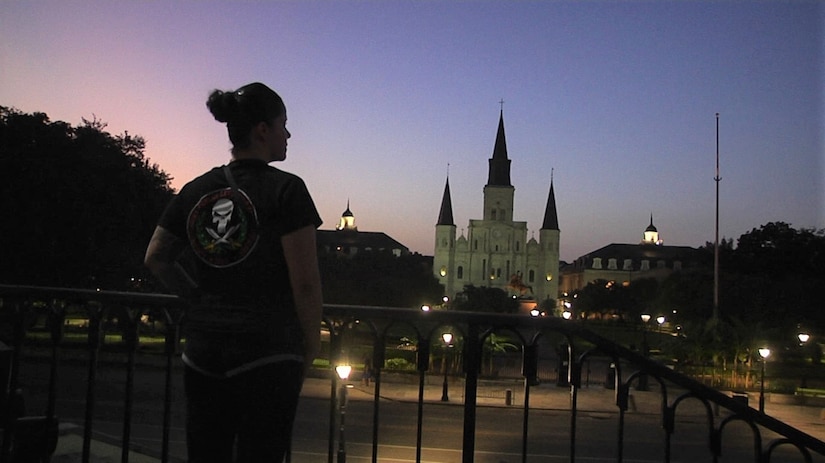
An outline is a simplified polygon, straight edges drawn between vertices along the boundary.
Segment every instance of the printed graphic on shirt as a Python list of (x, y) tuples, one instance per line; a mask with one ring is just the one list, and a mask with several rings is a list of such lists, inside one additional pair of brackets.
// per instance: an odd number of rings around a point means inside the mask
[(230, 267), (239, 263), (246, 259), (256, 246), (259, 237), (257, 212), (251, 201), (243, 191), (237, 189), (234, 194), (231, 188), (214, 191), (204, 195), (190, 211), (187, 222), (187, 233), (190, 244), (195, 254), (208, 265), (218, 268)]

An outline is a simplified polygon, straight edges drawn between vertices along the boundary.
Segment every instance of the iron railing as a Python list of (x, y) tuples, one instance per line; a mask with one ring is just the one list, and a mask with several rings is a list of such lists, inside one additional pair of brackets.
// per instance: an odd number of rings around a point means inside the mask
[[(426, 312), (410, 309), (325, 305), (323, 330), (329, 333), (327, 357), (333, 366), (357, 345), (366, 344), (374, 369), (374, 390), (371, 461), (379, 462), (382, 380), (388, 347), (403, 333), (416, 352), (415, 366), (418, 377), (416, 461), (421, 461), (425, 376), (430, 366), (430, 352), (446, 326), (456, 334), (464, 379), (463, 403), (462, 462), (474, 462), (479, 386), (486, 341), (492, 334), (508, 336), (522, 351), (523, 403), (521, 462), (528, 459), (528, 432), (539, 425), (531, 422), (530, 393), (538, 378), (540, 361), (546, 361), (547, 339), (563, 338), (565, 349), (561, 352), (570, 398), (568, 460), (575, 463), (577, 448), (587, 441), (577, 434), (578, 397), (586, 364), (597, 356), (610, 360), (616, 409), (616, 440), (615, 461), (623, 462), (625, 450), (625, 415), (632, 402), (630, 391), (651, 380), (659, 386), (661, 426), (664, 430), (662, 461), (671, 462), (671, 442), (681, 405), (689, 398), (700, 401), (706, 414), (706, 447), (714, 462), (719, 461), (727, 428), (740, 421), (752, 430), (753, 462), (770, 462), (777, 449), (791, 448), (803, 461), (812, 462), (812, 452), (825, 456), (825, 443), (736, 399), (599, 335), (582, 324), (553, 317), (475, 313), (440, 310)], [(131, 447), (136, 362), (139, 356), (140, 338), (147, 316), (163, 325), (164, 396), (160, 461), (169, 461), (174, 366), (179, 350), (179, 333), (186, 305), (182, 300), (168, 295), (0, 285), (0, 339), (10, 345), (5, 392), (0, 390), (3, 436), (0, 463), (22, 460), (47, 461), (54, 446), (49, 444), (57, 418), (55, 412), (61, 391), (57, 371), (70, 343), (66, 335), (67, 320), (78, 315), (82, 318), (87, 365), (82, 461), (89, 462), (95, 421), (96, 387), (100, 353), (105, 334), (115, 332), (121, 336), (120, 351), (125, 357), (125, 379), (120, 460), (127, 463)], [(45, 414), (32, 426), (30, 417), (22, 417), (11, 398), (18, 387), (22, 353), (35, 347), (48, 352), (49, 370)], [(328, 461), (334, 460), (336, 434), (337, 378), (330, 373), (330, 413), (328, 447)], [(33, 447), (43, 455), (24, 455), (20, 452), (39, 452), (23, 444), (33, 438), (47, 443)], [(38, 327), (46, 339), (32, 341), (31, 327)]]

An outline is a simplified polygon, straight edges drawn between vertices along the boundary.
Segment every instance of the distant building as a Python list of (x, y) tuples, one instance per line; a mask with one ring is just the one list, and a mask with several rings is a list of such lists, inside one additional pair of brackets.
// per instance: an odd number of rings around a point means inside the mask
[(433, 269), (434, 274), (445, 288), (446, 296), (453, 298), (467, 285), (499, 288), (512, 295), (541, 301), (558, 298), (559, 246), (560, 234), (553, 187), (552, 175), (542, 228), (539, 231), (539, 241), (527, 235), (527, 222), (513, 221), (514, 195), (515, 190), (510, 181), (510, 159), (508, 159), (502, 111), (492, 157), (489, 161), (488, 181), (483, 190), (483, 220), (470, 220), (466, 236), (463, 231), (457, 239), (453, 216), (449, 177), (446, 182), (436, 228)]
[(319, 253), (334, 253), (351, 257), (361, 251), (388, 251), (397, 256), (409, 254), (409, 249), (383, 232), (370, 232), (358, 231), (348, 200), (346, 209), (343, 213), (335, 230), (318, 230), (316, 237)]
[(661, 281), (674, 272), (697, 265), (700, 253), (698, 249), (685, 246), (666, 246), (653, 223), (652, 213), (649, 226), (644, 230), (643, 238), (639, 244), (610, 244), (577, 258), (573, 263), (562, 268), (560, 288), (563, 293), (571, 293), (596, 280), (604, 280), (627, 286), (634, 280), (652, 278)]

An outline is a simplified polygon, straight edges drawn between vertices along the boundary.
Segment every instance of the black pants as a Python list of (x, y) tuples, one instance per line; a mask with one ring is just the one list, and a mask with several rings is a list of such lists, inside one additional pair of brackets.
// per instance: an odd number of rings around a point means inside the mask
[[(184, 379), (187, 402), (187, 443), (189, 463), (227, 463), (235, 461), (239, 463), (282, 462), (289, 448), (293, 423), (302, 382), (302, 363), (292, 361), (269, 364), (224, 380), (206, 376), (187, 366)], [(232, 460), (234, 448), (237, 460)]]

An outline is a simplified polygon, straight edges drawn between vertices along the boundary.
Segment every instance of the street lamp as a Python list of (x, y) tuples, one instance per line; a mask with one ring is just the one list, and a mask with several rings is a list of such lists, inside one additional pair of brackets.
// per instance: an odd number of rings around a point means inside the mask
[(569, 310), (565, 310), (564, 312), (563, 310), (562, 316), (565, 320), (569, 320), (572, 316), (572, 312)]
[(445, 344), (443, 357), (442, 358), (442, 368), (444, 371), (444, 375), (441, 402), (449, 402), (448, 391), (448, 372), (446, 363), (447, 355), (447, 350), (450, 346), (453, 336), (451, 333), (447, 332), (447, 333), (442, 334), (442, 339)]
[(663, 324), (666, 320), (666, 318), (665, 317), (660, 315), (656, 319), (656, 321), (658, 325), (658, 334), (659, 350), (661, 354), (661, 346), (662, 342), (661, 337), (661, 329)]
[[(809, 339), (810, 339), (810, 335), (806, 333), (802, 332), (797, 335), (800, 344), (799, 344), (802, 351), (803, 357), (803, 361), (807, 364), (807, 355), (805, 351), (806, 350), (805, 346)], [(803, 373), (801, 383), (801, 388), (807, 388), (807, 379), (805, 373), (803, 369)]]
[[(647, 331), (647, 324), (651, 318), (650, 314), (645, 313), (640, 315), (640, 317), (643, 323), (643, 335), (642, 344), (641, 348), (643, 356), (647, 358), (649, 355), (649, 347), (646, 333)], [(648, 391), (648, 379), (646, 374), (642, 374), (639, 378), (638, 390), (643, 391)]]
[(345, 429), (345, 415), (347, 399), (347, 390), (348, 386), (346, 382), (352, 370), (351, 364), (343, 364), (335, 367), (336, 372), (341, 381), (339, 400), (340, 419), (339, 428), (339, 444), (337, 456), (337, 463), (346, 463), (345, 437), (344, 431)]
[(765, 375), (765, 371), (767, 359), (771, 355), (771, 351), (768, 347), (758, 348), (758, 353), (762, 359), (761, 378), (760, 386), (759, 407), (759, 412), (764, 413), (764, 395)]

